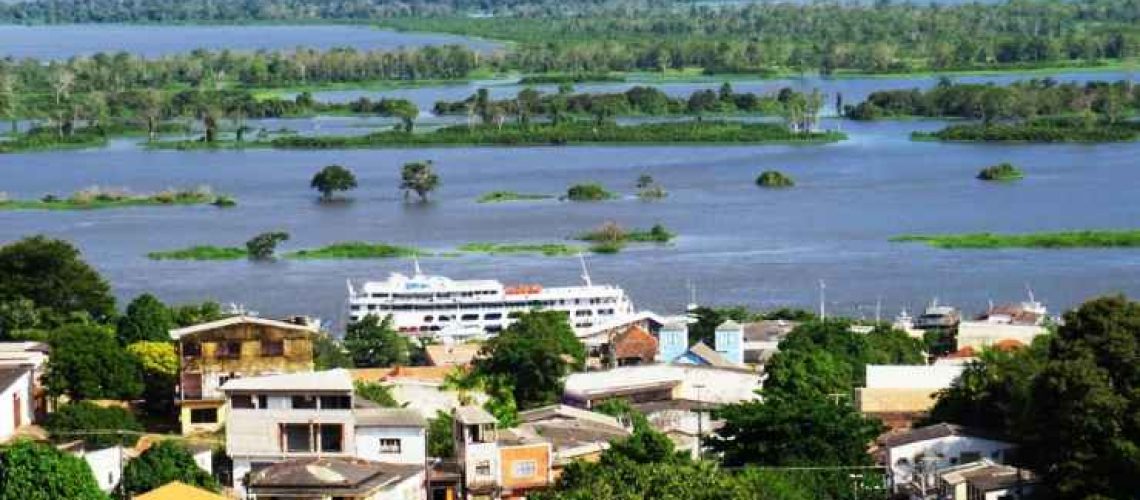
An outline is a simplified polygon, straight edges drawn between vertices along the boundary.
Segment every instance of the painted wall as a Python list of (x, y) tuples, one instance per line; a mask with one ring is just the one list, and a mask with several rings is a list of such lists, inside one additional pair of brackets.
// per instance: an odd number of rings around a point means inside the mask
[(687, 328), (681, 328), (681, 325), (670, 325), (662, 328), (658, 335), (659, 346), (659, 353), (657, 357), (657, 362), (667, 363), (672, 361), (684, 354), (688, 348), (688, 337)]
[[(425, 429), (417, 427), (372, 427), (358, 426), (355, 431), (355, 452), (357, 457), (373, 461), (408, 464), (424, 464), (426, 459), (426, 436)], [(380, 451), (380, 439), (399, 439), (401, 443), (401, 450), (400, 454), (384, 453)]]
[[(547, 486), (551, 480), (551, 449), (548, 443), (507, 447), (500, 448), (500, 456), (502, 485), (504, 489), (520, 489)], [(527, 462), (534, 462), (534, 473), (530, 475), (516, 475), (516, 465)]]
[(744, 363), (743, 328), (740, 324), (729, 323), (719, 327), (715, 330), (714, 343), (714, 349), (725, 357), (730, 362), (740, 365)]
[(1048, 332), (1044, 326), (991, 323), (983, 321), (964, 321), (959, 324), (957, 338), (957, 349), (962, 349), (966, 347), (971, 347), (977, 350), (997, 343), (1003, 340), (1009, 339), (1016, 340), (1026, 345), (1030, 344), (1033, 339)]
[(0, 390), (0, 442), (10, 439), (17, 428), (17, 419), (22, 426), (32, 423), (34, 413), (32, 391), (32, 378), (30, 369), (25, 369), (24, 373), (15, 379), (11, 385)]
[(108, 493), (112, 491), (118, 484), (121, 478), (122, 467), (124, 467), (128, 459), (123, 452), (123, 447), (116, 446), (99, 450), (82, 452), (82, 457), (89, 467), (101, 490)]

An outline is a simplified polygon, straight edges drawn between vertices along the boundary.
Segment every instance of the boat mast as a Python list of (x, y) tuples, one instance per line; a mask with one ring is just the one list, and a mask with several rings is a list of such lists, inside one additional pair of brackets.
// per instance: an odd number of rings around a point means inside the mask
[(581, 276), (586, 286), (588, 287), (592, 286), (592, 280), (589, 273), (583, 254), (579, 252), (578, 256), (580, 261), (582, 272)]

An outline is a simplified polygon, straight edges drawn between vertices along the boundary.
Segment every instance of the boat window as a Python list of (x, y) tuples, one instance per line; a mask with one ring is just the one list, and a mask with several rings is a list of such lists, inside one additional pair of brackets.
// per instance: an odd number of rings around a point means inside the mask
[(464, 314), (461, 318), (461, 320), (465, 321), (469, 321), (478, 320), (479, 316), (478, 314)]
[(502, 318), (502, 314), (500, 313), (489, 313), (484, 315), (484, 319), (487, 320), (497, 320)]

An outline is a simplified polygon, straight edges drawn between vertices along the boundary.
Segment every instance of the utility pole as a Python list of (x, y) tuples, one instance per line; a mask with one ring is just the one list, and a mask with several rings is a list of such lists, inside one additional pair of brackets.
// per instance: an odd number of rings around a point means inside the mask
[(826, 321), (826, 285), (823, 279), (819, 279), (819, 314), (821, 321)]
[(703, 459), (703, 420), (702, 406), (703, 406), (701, 394), (702, 389), (706, 386), (702, 384), (696, 384), (695, 387), (697, 391), (697, 405), (698, 429), (696, 441), (697, 453), (697, 460), (699, 461)]

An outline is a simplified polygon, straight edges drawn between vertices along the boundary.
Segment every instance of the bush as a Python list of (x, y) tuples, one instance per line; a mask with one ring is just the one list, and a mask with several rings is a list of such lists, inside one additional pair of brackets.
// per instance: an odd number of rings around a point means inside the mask
[(601, 201), (615, 198), (616, 195), (608, 191), (601, 185), (597, 183), (588, 183), (584, 184), (578, 184), (570, 187), (567, 191), (565, 198), (572, 201)]
[[(120, 407), (101, 407), (88, 401), (81, 401), (68, 404), (49, 414), (43, 425), (51, 434), (52, 441), (67, 442), (75, 440), (83, 440), (90, 449), (100, 449), (116, 445), (134, 446), (138, 439), (139, 435), (144, 429), (131, 412)], [(115, 434), (111, 431), (125, 431), (132, 434)], [(91, 434), (76, 434), (92, 430), (98, 433)]]
[(788, 176), (778, 171), (764, 171), (756, 180), (756, 184), (761, 187), (772, 188), (784, 188), (794, 186), (794, 181)]
[(1004, 162), (1000, 164), (984, 168), (977, 174), (976, 178), (980, 180), (991, 181), (1009, 181), (1022, 179), (1024, 176), (1023, 172), (1011, 164)]
[(165, 440), (154, 444), (137, 458), (127, 463), (119, 487), (119, 492), (128, 497), (155, 489), (172, 481), (179, 481), (189, 485), (217, 492), (221, 489), (218, 481), (205, 471), (198, 467), (191, 454), (182, 444), (169, 440)]

